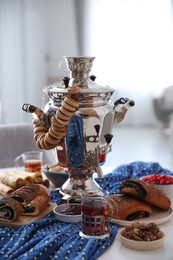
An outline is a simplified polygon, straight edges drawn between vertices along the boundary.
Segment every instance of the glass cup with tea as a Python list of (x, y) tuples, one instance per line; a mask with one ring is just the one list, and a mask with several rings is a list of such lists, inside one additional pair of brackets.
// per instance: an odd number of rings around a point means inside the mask
[(15, 158), (15, 167), (24, 167), (25, 171), (29, 172), (33, 172), (40, 173), (42, 172), (43, 154), (43, 152), (39, 151), (27, 151), (29, 152), (24, 152), (24, 153)]
[(109, 228), (109, 222), (113, 214), (117, 213), (117, 205), (111, 201), (111, 204), (108, 197), (108, 193), (100, 191), (88, 190), (82, 193), (81, 197), (81, 201), (82, 223), (81, 227), (80, 236), (86, 238), (95, 238), (102, 239), (110, 236)]

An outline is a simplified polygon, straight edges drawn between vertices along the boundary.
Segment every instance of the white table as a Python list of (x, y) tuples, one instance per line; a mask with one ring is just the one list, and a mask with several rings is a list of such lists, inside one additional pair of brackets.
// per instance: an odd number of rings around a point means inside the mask
[(117, 235), (112, 245), (108, 248), (106, 252), (97, 259), (100, 260), (128, 260), (162, 260), (160, 259), (167, 260), (172, 260), (173, 258), (173, 218), (170, 218), (172, 219), (158, 226), (166, 234), (166, 238), (165, 238), (163, 247), (160, 248), (155, 250), (149, 251), (139, 251), (130, 249), (122, 245), (119, 237), (117, 233)]
[[(120, 237), (119, 239), (118, 233), (112, 245), (108, 248), (106, 252), (99, 257), (98, 260), (150, 260), (162, 260), (160, 259), (167, 260), (173, 260), (173, 215), (171, 219), (171, 220), (159, 225), (159, 228), (166, 234), (166, 238), (165, 238), (163, 247), (160, 248), (155, 250), (149, 251), (139, 251), (130, 249), (121, 244)], [(112, 169), (108, 167), (103, 167), (104, 171), (104, 173), (110, 173)], [(120, 225), (119, 229), (123, 228)]]

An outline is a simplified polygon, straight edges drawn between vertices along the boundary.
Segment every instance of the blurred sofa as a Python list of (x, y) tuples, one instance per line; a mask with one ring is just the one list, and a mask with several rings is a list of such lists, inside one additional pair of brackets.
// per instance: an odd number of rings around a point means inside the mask
[(165, 88), (162, 93), (159, 97), (155, 97), (153, 100), (153, 106), (156, 117), (163, 127), (169, 127), (170, 123), (170, 118), (172, 121), (173, 109), (173, 86), (168, 86), (170, 87)]
[[(14, 167), (14, 160), (16, 157), (24, 152), (29, 151), (39, 150), (36, 145), (34, 140), (33, 125), (28, 123), (23, 123), (21, 124), (1, 124), (0, 127), (0, 168), (13, 167)], [(43, 151), (43, 164), (47, 164), (51, 163), (49, 154), (45, 151)]]

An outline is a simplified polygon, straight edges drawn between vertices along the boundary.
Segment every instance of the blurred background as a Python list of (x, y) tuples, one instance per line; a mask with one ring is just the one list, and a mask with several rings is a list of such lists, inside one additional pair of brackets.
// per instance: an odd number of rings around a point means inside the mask
[[(135, 107), (129, 111), (122, 125), (125, 129), (151, 128), (159, 132), (159, 138), (166, 138), (166, 144), (167, 150), (171, 151), (170, 145), (172, 138), (171, 131), (173, 104), (172, 88), (163, 96), (168, 87), (173, 86), (173, 0), (167, 0), (0, 0), (0, 116), (0, 124), (10, 123), (31, 122), (32, 118), (20, 109), (24, 103), (29, 103), (42, 108), (46, 101), (42, 89), (47, 86), (62, 79), (67, 74), (64, 63), (63, 56), (95, 56), (92, 72), (96, 77), (97, 83), (108, 85), (116, 89), (111, 99), (115, 100), (120, 97), (126, 97), (135, 100)], [(135, 136), (140, 146), (141, 139), (151, 142), (153, 137), (149, 141), (144, 138), (137, 139), (137, 132)], [(155, 159), (151, 155), (151, 160)], [(121, 144), (124, 138), (123, 134)]]

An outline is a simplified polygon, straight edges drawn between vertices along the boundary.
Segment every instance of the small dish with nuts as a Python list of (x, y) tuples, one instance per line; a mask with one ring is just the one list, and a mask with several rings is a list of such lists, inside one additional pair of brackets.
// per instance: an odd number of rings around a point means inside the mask
[(163, 242), (165, 237), (165, 235), (155, 223), (144, 224), (136, 222), (129, 226), (125, 227), (120, 230), (119, 233), (120, 238), (123, 245), (129, 248), (137, 250), (145, 250), (143, 251), (149, 250), (153, 250), (159, 248), (163, 246)]

